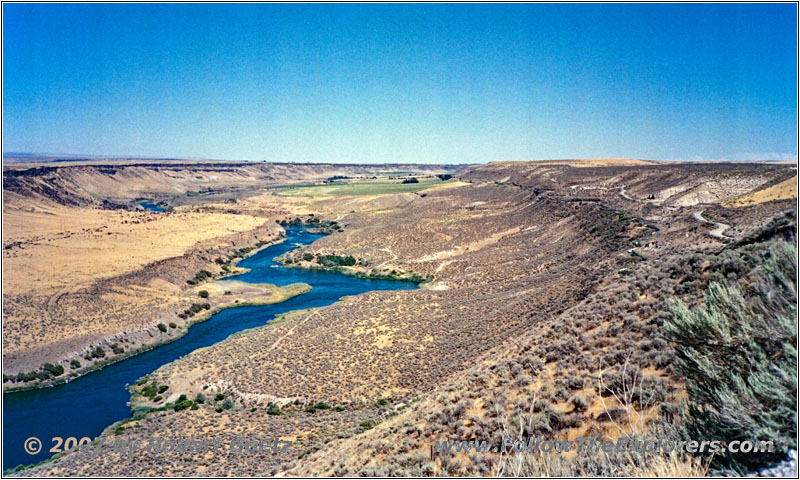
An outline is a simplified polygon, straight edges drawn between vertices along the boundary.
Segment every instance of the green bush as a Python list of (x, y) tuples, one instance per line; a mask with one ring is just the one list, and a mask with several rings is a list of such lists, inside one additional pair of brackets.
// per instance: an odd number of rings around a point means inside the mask
[(227, 399), (223, 402), (222, 407), (222, 408), (226, 410), (230, 410), (233, 406), (233, 401), (232, 403), (231, 399)]
[(200, 292), (199, 290), (198, 296), (202, 298), (208, 298), (209, 296), (209, 292), (205, 290), (201, 290)]
[(65, 370), (62, 365), (54, 365), (46, 362), (43, 366), (43, 371), (47, 372), (48, 376), (59, 376), (63, 374)]
[(101, 358), (105, 357), (105, 352), (103, 348), (98, 346), (93, 350), (89, 353), (89, 358)]
[(167, 331), (167, 327), (165, 324), (161, 323), (160, 322), (157, 326), (158, 328), (161, 332), (165, 332)]
[(370, 429), (374, 427), (374, 423), (370, 421), (364, 421), (360, 423), (360, 426), (363, 432)]
[(116, 344), (112, 344), (111, 346), (113, 353), (118, 355), (124, 353), (124, 349), (117, 344), (115, 343)]
[(796, 330), (797, 287), (796, 283), (797, 251), (788, 242), (778, 242), (771, 245), (762, 265), (746, 276), (741, 283), (711, 283), (705, 296), (705, 304), (692, 310), (678, 300), (671, 303), (672, 318), (665, 322), (665, 328), (674, 343), (678, 370), (685, 376), (689, 407), (688, 433), (694, 440), (730, 440), (775, 441), (775, 453), (729, 453), (714, 455), (711, 466), (718, 472), (744, 474), (764, 465), (781, 460), (788, 448), (796, 448), (797, 424), (797, 341)]
[(114, 435), (121, 435), (125, 430), (125, 428), (121, 426), (120, 426), (116, 428), (114, 433), (116, 434)]
[(157, 393), (157, 389), (155, 385), (148, 385), (143, 388), (142, 387), (141, 393), (143, 396), (151, 398), (155, 397)]
[(74, 360), (74, 359), (70, 361), (70, 366), (72, 369), (76, 369), (81, 367), (81, 363), (77, 360)]
[(198, 393), (196, 397), (195, 398), (195, 402), (199, 404), (204, 404), (206, 399), (206, 398), (202, 393)]
[(326, 255), (321, 257), (320, 261), (323, 265), (330, 266), (338, 265), (339, 266), (353, 266), (357, 263), (356, 259), (352, 256), (348, 256), (344, 257), (337, 255)]
[(158, 387), (158, 392), (159, 394), (163, 394), (165, 392), (169, 389), (169, 386), (167, 385), (160, 385), (162, 386)]
[(222, 393), (217, 393), (214, 398), (215, 401), (220, 401), (224, 399), (225, 397), (226, 396)]
[(181, 394), (173, 407), (174, 411), (181, 411), (189, 408), (193, 406), (194, 402), (190, 401), (185, 394)]
[(38, 379), (38, 374), (34, 371), (26, 373), (22, 372), (21, 372), (17, 374), (16, 379), (17, 382), (26, 382)]
[(193, 303), (190, 308), (189, 311), (190, 311), (194, 314), (198, 313), (203, 310), (208, 310), (211, 308), (209, 303)]
[(267, 413), (270, 415), (279, 415), (283, 414), (283, 413), (279, 407), (279, 406), (273, 403), (270, 403), (269, 408), (268, 406)]
[(173, 329), (177, 328), (177, 324), (174, 322), (170, 322), (169, 325), (170, 328)]

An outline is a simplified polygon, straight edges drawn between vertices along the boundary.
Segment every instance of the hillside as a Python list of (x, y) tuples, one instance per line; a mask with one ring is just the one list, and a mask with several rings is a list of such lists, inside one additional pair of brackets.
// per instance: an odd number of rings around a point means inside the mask
[[(403, 277), (414, 275), (428, 279), (419, 290), (372, 292), (345, 299), (328, 307), (297, 312), (275, 323), (240, 334), (165, 365), (142, 382), (171, 386), (162, 403), (222, 395), (232, 408), (222, 410), (220, 402), (197, 403), (194, 410), (145, 412), (124, 425), (125, 438), (142, 440), (179, 431), (185, 436), (215, 435), (224, 439), (266, 432), (294, 442), (292, 455), (249, 456), (244, 460), (230, 453), (210, 457), (148, 455), (131, 457), (74, 453), (21, 473), (27, 475), (352, 475), (495, 475), (509, 471), (511, 458), (500, 455), (431, 455), (436, 440), (480, 438), (498, 441), (505, 435), (546, 435), (551, 438), (638, 433), (661, 427), (661, 420), (678, 414), (686, 398), (686, 374), (676, 367), (675, 342), (665, 327), (671, 320), (670, 302), (681, 300), (690, 306), (702, 305), (703, 293), (715, 280), (746, 284), (767, 257), (796, 241), (796, 199), (770, 199), (735, 207), (725, 202), (779, 185), (797, 174), (792, 166), (753, 164), (656, 164), (649, 162), (593, 162), (501, 163), (467, 167), (456, 173), (458, 182), (410, 193), (331, 196), (328, 190), (305, 196), (282, 196), (263, 189), (236, 200), (236, 217), (269, 218), (254, 239), (276, 239), (275, 220), (320, 218), (338, 223), (343, 229), (281, 258), (289, 265), (320, 268), (326, 256), (353, 256), (354, 266), (341, 269), (350, 274)], [(556, 475), (573, 473), (649, 475), (648, 465), (619, 464), (585, 465), (567, 458)], [(263, 172), (256, 165), (220, 175), (230, 186), (245, 186)], [(657, 468), (680, 475), (704, 473), (703, 467), (682, 458)], [(171, 215), (206, 214), (226, 207), (211, 201), (201, 207), (180, 207)], [(68, 195), (95, 203), (104, 197), (84, 186)], [(170, 188), (185, 188), (196, 170), (174, 174)], [(182, 258), (213, 258), (223, 250), (188, 250)], [(41, 180), (25, 180), (27, 196), (45, 195), (30, 186)], [(190, 267), (174, 266), (186, 275), (201, 265), (199, 260)], [(541, 475), (534, 461), (524, 472)], [(168, 191), (154, 180), (148, 190)], [(65, 179), (77, 172), (47, 173)], [(146, 174), (162, 179), (167, 175), (161, 170)], [(134, 406), (142, 399), (134, 388)], [(319, 179), (321, 170), (306, 174)]]

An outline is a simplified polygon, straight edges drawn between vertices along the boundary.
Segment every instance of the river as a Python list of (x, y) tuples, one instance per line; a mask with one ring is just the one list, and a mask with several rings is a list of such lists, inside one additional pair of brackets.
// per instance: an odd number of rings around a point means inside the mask
[[(283, 286), (301, 281), (312, 286), (312, 291), (281, 303), (263, 306), (240, 307), (221, 311), (205, 322), (194, 324), (185, 336), (173, 342), (106, 367), (58, 386), (21, 392), (3, 394), (3, 470), (19, 465), (36, 463), (53, 455), (49, 450), (54, 444), (52, 437), (94, 438), (112, 423), (130, 417), (128, 384), (166, 364), (195, 350), (218, 342), (238, 331), (266, 324), (278, 314), (293, 310), (325, 306), (334, 303), (341, 297), (376, 290), (415, 289), (417, 285), (410, 282), (382, 280), (368, 280), (331, 272), (285, 268), (272, 259), (301, 245), (309, 244), (324, 235), (310, 233), (301, 227), (289, 227), (286, 241), (266, 248), (240, 262), (239, 266), (250, 268), (250, 272), (229, 278), (252, 283), (268, 283)], [(27, 454), (22, 444), (30, 437), (37, 437), (42, 443), (42, 451), (35, 455)]]

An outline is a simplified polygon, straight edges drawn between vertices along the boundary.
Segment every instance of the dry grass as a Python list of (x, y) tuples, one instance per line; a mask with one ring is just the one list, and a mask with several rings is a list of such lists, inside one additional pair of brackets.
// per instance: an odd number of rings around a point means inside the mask
[(797, 198), (797, 189), (798, 177), (796, 176), (764, 189), (752, 192), (737, 198), (729, 202), (730, 205), (736, 207), (751, 205), (777, 200)]
[(3, 294), (40, 293), (53, 292), (66, 287), (85, 286), (97, 280), (131, 272), (153, 262), (183, 255), (201, 243), (228, 235), (252, 230), (266, 223), (267, 219), (247, 215), (201, 212), (183, 207), (172, 213), (139, 212), (53, 206), (39, 207), (32, 212), (19, 208), (4, 208), (3, 221), (3, 244), (12, 246), (3, 250)]

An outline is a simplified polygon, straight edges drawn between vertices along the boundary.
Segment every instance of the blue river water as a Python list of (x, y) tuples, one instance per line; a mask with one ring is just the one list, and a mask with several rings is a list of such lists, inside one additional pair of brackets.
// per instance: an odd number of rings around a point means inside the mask
[(165, 208), (164, 208), (158, 204), (155, 204), (147, 201), (143, 201), (139, 203), (142, 207), (148, 210), (156, 212), (161, 212), (165, 211)]
[[(194, 324), (185, 336), (173, 342), (106, 367), (58, 386), (28, 391), (3, 394), (3, 469), (35, 463), (54, 455), (48, 451), (54, 446), (53, 437), (94, 438), (112, 423), (130, 417), (131, 412), (127, 404), (130, 398), (126, 385), (166, 364), (199, 348), (216, 343), (238, 331), (266, 324), (278, 314), (293, 310), (325, 306), (334, 303), (341, 297), (376, 290), (415, 289), (417, 285), (409, 282), (382, 280), (368, 280), (331, 272), (283, 268), (272, 259), (301, 245), (309, 244), (323, 235), (309, 233), (301, 227), (287, 228), (287, 241), (266, 248), (238, 264), (252, 271), (230, 278), (251, 283), (269, 283), (283, 286), (301, 281), (312, 286), (312, 291), (281, 303), (263, 306), (240, 307), (221, 311), (205, 322)], [(35, 455), (27, 454), (23, 446), (28, 437), (36, 437), (42, 442), (42, 451)]]

